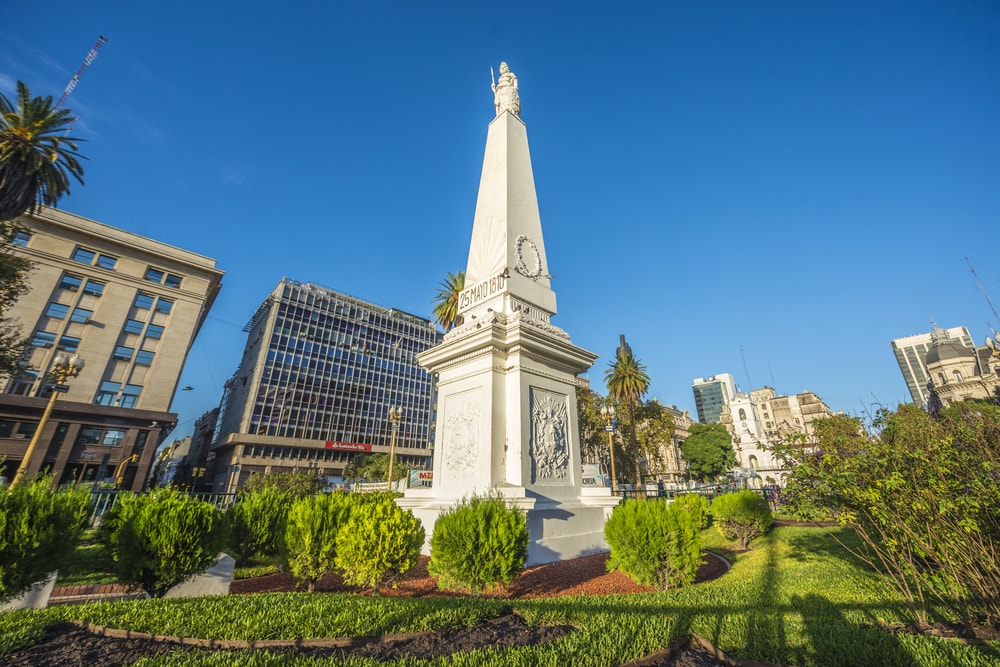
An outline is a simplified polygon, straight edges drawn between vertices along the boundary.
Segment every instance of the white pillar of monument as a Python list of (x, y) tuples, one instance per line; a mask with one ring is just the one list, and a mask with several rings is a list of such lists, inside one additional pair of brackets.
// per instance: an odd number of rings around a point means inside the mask
[(516, 78), (503, 62), (499, 81), (494, 85), (496, 116), (489, 126), (466, 273), (466, 287), (458, 300), (462, 323), (444, 336), (441, 343), (418, 356), (419, 364), (439, 377), (432, 488), (410, 489), (398, 502), (423, 521), (429, 540), (437, 516), (466, 496), (494, 491), (527, 513), (531, 537), (528, 564), (544, 563), (607, 550), (602, 531), (608, 513), (618, 501), (607, 489), (582, 488), (575, 378), (590, 368), (598, 356), (572, 344), (568, 334), (550, 322), (557, 309), (543, 241), (525, 125), (519, 116), (520, 106)]

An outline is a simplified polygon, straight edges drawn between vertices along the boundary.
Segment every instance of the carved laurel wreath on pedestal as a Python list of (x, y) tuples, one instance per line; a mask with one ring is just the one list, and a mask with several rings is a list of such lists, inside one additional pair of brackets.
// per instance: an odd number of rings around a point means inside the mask
[[(516, 237), (515, 246), (517, 264), (516, 268), (517, 272), (531, 279), (536, 280), (542, 276), (542, 270), (543, 270), (540, 253), (534, 242), (528, 237), (522, 234)], [(525, 260), (525, 253), (524, 248), (527, 244), (533, 257), (533, 267), (529, 268), (528, 264)]]

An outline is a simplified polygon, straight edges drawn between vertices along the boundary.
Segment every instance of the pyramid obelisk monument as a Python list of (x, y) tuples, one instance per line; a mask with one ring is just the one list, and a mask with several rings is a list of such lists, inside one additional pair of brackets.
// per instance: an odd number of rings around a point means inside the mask
[(464, 287), (457, 306), (462, 322), (445, 335), (441, 343), (418, 356), (419, 364), (439, 377), (432, 488), (410, 489), (398, 502), (421, 519), (430, 537), (437, 515), (470, 494), (498, 493), (526, 513), (531, 537), (527, 564), (545, 563), (607, 550), (603, 535), (604, 520), (617, 501), (607, 489), (582, 489), (575, 377), (589, 369), (598, 356), (572, 344), (567, 333), (550, 322), (557, 309), (545, 250), (525, 127), (520, 117), (520, 100), (516, 76), (502, 62), (499, 78), (493, 85), (496, 116), (489, 125)]

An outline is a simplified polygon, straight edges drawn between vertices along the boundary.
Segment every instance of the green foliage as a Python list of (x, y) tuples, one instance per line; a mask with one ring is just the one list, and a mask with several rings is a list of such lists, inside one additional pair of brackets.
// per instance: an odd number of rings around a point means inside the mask
[(465, 282), (465, 274), (461, 269), (453, 273), (448, 273), (446, 279), (439, 283), (439, 290), (432, 300), (433, 304), (433, 315), (435, 320), (446, 332), (461, 324), (463, 318), (458, 315), (459, 295), (464, 290)]
[(51, 489), (51, 478), (40, 477), (30, 482), (25, 481), (15, 486), (0, 487), (0, 600), (5, 600), (23, 593), (34, 583), (47, 578), (48, 574), (60, 568), (72, 557), (73, 551), (85, 526), (89, 508), (89, 492), (81, 487), (55, 491)]
[(67, 136), (74, 114), (69, 108), (55, 108), (52, 96), (32, 97), (28, 87), (18, 80), (16, 101), (12, 102), (0, 93), (0, 221), (9, 221), (29, 210), (33, 210), (40, 204), (55, 206), (63, 195), (69, 193), (70, 175), (82, 184), (83, 169), (78, 160), (83, 158), (76, 152), (78, 139)]
[(172, 587), (203, 571), (215, 560), (227, 541), (228, 525), (223, 514), (213, 505), (172, 490), (159, 489), (148, 494), (123, 493), (103, 521), (98, 535), (113, 559), (115, 573), (121, 582), (140, 585), (151, 597), (160, 597)]
[(237, 501), (227, 512), (231, 527), (230, 540), (230, 552), (235, 558), (238, 565), (243, 566), (254, 556), (269, 556), (278, 554), (288, 512), (295, 497), (276, 486), (258, 485), (255, 490), (241, 493)]
[(684, 461), (690, 466), (689, 471), (692, 478), (702, 480), (713, 480), (731, 470), (737, 462), (732, 446), (732, 437), (722, 423), (703, 424), (694, 422), (689, 429), (689, 436), (681, 446)]
[[(390, 458), (388, 454), (374, 453), (355, 456), (345, 467), (343, 473), (343, 478), (355, 480), (362, 479), (372, 482), (386, 481), (388, 474)], [(408, 474), (407, 470), (400, 465), (398, 459), (393, 469), (393, 480), (399, 480), (405, 478)]]
[(428, 569), (432, 575), (439, 577), (438, 586), (443, 589), (467, 589), (477, 595), (501, 585), (507, 586), (522, 570), (527, 558), (529, 535), (525, 515), (510, 506), (498, 495), (473, 496), (444, 511), (436, 521), (431, 541), (431, 558)]
[(594, 391), (586, 387), (578, 386), (576, 390), (576, 402), (580, 437), (581, 461), (588, 463), (598, 463), (607, 459), (608, 455), (608, 438), (605, 429), (605, 423), (600, 412), (603, 399)]
[(637, 583), (654, 586), (664, 590), (693, 583), (701, 562), (701, 549), (698, 531), (689, 514), (660, 500), (633, 499), (627, 500), (615, 507), (605, 526), (605, 538), (612, 550), (607, 565), (609, 570), (621, 570)]
[(698, 531), (708, 527), (709, 517), (709, 502), (704, 495), (697, 493), (690, 493), (676, 496), (670, 504), (689, 515)]
[(337, 492), (303, 497), (296, 500), (290, 507), (287, 518), (282, 548), (282, 557), (288, 571), (295, 577), (306, 584), (309, 592), (314, 591), (316, 581), (334, 568), (337, 548), (337, 536), (340, 529), (347, 521), (355, 505), (353, 497), (344, 493)]
[(675, 428), (674, 420), (669, 411), (654, 398), (639, 405), (635, 412), (635, 425), (634, 430), (639, 456), (645, 461), (648, 472), (655, 474), (663, 471), (664, 463), (662, 452), (672, 445), (672, 439)]
[(342, 573), (345, 582), (352, 585), (371, 587), (377, 595), (383, 585), (391, 584), (417, 564), (425, 536), (423, 527), (410, 511), (401, 509), (390, 494), (379, 494), (375, 500), (361, 503), (353, 509), (349, 518), (338, 533), (335, 563)]
[(615, 357), (609, 364), (605, 371), (605, 381), (608, 391), (608, 400), (616, 403), (619, 417), (625, 416), (624, 425), (619, 428), (623, 447), (623, 456), (616, 458), (616, 472), (626, 475), (635, 485), (640, 482), (640, 465), (642, 454), (636, 434), (637, 419), (636, 412), (649, 387), (651, 380), (644, 365), (634, 356), (622, 333)]
[(254, 472), (239, 491), (241, 496), (256, 493), (263, 489), (268, 488), (285, 493), (297, 499), (303, 497), (320, 493), (326, 488), (327, 482), (316, 470), (294, 470), (263, 474)]
[(718, 530), (726, 539), (738, 541), (741, 549), (749, 549), (751, 541), (754, 537), (764, 534), (774, 521), (768, 504), (761, 494), (746, 489), (736, 492), (719, 495), (711, 502), (711, 513)]
[(967, 627), (981, 623), (1000, 624), (1000, 515), (995, 508), (1000, 507), (1000, 406), (968, 401), (954, 404), (931, 415), (912, 405), (902, 405), (895, 411), (881, 411), (870, 432), (859, 420), (841, 416), (816, 422), (816, 447), (785, 446), (782, 456), (797, 462), (784, 494), (792, 510), (807, 518), (827, 509), (842, 524), (854, 528), (863, 543), (854, 553), (880, 571), (909, 602), (918, 621), (926, 624), (934, 601), (956, 612)]

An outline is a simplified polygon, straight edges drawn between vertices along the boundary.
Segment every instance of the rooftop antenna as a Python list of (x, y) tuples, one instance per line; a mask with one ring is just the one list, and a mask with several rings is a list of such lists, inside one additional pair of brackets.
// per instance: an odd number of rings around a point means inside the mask
[(743, 362), (745, 373), (747, 377), (749, 387), (751, 392), (753, 386), (748, 369), (745, 358), (744, 349), (742, 345), (738, 348), (740, 349), (741, 357)]
[[(1000, 325), (1000, 316), (991, 301), (980, 279), (973, 266), (969, 257), (964, 257), (974, 278), (978, 288), (982, 294), (996, 319), (998, 325)], [(998, 331), (990, 324), (989, 326), (993, 331), (995, 335)]]

